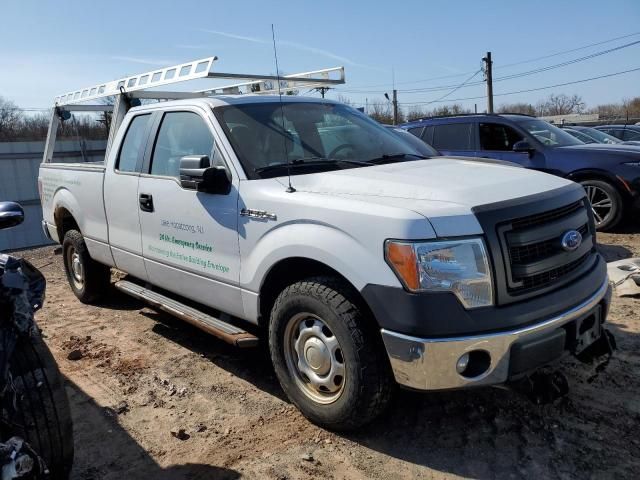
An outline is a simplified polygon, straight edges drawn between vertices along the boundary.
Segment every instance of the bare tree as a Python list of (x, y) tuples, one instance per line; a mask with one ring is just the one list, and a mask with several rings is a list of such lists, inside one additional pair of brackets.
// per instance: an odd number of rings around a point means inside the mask
[(580, 113), (584, 110), (585, 104), (581, 96), (575, 94), (570, 96), (565, 94), (559, 94), (557, 95), (552, 93), (543, 104), (544, 115), (563, 115), (575, 113)]
[(406, 115), (405, 114), (406, 121), (412, 121), (417, 120), (423, 118), (427, 116), (425, 112), (421, 107), (415, 105), (413, 106), (407, 110)]
[(341, 94), (339, 94), (336, 99), (337, 101), (345, 104), (351, 106), (353, 106), (353, 103), (350, 98), (347, 97)]
[(500, 105), (497, 109), (497, 113), (516, 113), (528, 115), (536, 115), (536, 108), (532, 104), (523, 102), (516, 102), (518, 103), (504, 104)]
[(16, 131), (22, 118), (22, 113), (15, 103), (0, 96), (0, 138), (12, 136), (10, 135)]
[(384, 102), (380, 102), (371, 104), (369, 112), (369, 116), (380, 123), (385, 124), (393, 124), (393, 116), (392, 112), (391, 107), (388, 103)]

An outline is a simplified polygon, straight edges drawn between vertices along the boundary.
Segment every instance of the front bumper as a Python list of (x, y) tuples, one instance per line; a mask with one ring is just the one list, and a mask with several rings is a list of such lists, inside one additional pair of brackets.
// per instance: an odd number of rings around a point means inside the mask
[[(400, 385), (419, 390), (438, 390), (497, 384), (504, 383), (525, 367), (539, 367), (559, 357), (566, 351), (568, 343), (566, 339), (570, 332), (575, 333), (583, 328), (577, 324), (593, 315), (601, 325), (605, 320), (611, 295), (607, 277), (595, 293), (577, 305), (543, 321), (521, 328), (494, 333), (444, 338), (420, 338), (382, 329), (382, 335), (396, 380)], [(460, 356), (470, 352), (484, 352), (479, 356), (490, 359), (480, 375), (464, 376), (458, 373), (456, 365)], [(518, 363), (517, 373), (513, 368)]]

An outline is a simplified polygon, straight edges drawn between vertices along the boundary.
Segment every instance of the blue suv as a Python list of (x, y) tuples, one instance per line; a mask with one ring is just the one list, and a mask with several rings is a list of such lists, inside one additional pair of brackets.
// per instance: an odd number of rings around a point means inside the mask
[(609, 230), (620, 222), (625, 211), (638, 211), (640, 207), (640, 148), (635, 146), (598, 144), (585, 144), (568, 133), (549, 123), (531, 116), (516, 114), (470, 114), (422, 119), (401, 126), (438, 150), (444, 155), (492, 158), (513, 162), (522, 166), (564, 177), (580, 183), (584, 186), (590, 201), (598, 229)]

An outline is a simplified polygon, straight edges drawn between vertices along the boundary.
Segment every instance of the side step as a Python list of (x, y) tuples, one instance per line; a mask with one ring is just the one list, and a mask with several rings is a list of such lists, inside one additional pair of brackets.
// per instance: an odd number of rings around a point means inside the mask
[(226, 342), (241, 348), (253, 347), (258, 344), (258, 337), (231, 324), (188, 306), (159, 293), (129, 281), (122, 280), (115, 283), (115, 287), (119, 290), (127, 294), (144, 301), (155, 307), (183, 320), (217, 337)]

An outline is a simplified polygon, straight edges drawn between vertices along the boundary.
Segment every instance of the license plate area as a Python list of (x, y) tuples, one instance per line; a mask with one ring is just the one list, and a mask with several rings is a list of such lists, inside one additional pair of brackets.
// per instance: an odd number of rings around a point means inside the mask
[(601, 306), (599, 305), (586, 315), (577, 319), (569, 324), (567, 330), (567, 338), (570, 343), (568, 346), (571, 353), (577, 355), (601, 337), (602, 331), (602, 319)]

